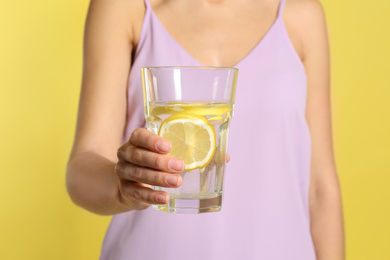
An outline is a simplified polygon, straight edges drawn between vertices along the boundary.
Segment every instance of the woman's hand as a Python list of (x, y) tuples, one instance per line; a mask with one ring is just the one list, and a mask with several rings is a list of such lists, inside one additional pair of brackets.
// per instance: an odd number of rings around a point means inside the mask
[(182, 177), (177, 174), (183, 171), (185, 166), (182, 160), (165, 154), (171, 150), (171, 144), (161, 137), (152, 133), (144, 128), (137, 128), (131, 135), (128, 141), (124, 145), (120, 147), (117, 153), (118, 159), (118, 163), (116, 164), (115, 171), (119, 179), (119, 188), (121, 199), (130, 207), (138, 210), (147, 208), (152, 204), (164, 204), (168, 202), (170, 196), (165, 192), (151, 189), (150, 185), (171, 188), (178, 188), (182, 183)]

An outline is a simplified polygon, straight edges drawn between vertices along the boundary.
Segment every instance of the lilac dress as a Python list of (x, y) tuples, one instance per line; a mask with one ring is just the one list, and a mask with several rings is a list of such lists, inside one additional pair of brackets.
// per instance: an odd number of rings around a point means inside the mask
[[(149, 260), (153, 259), (172, 260), (244, 259), (281, 260), (315, 260), (315, 254), (310, 231), (310, 222), (308, 204), (311, 146), (310, 135), (305, 117), (306, 91), (306, 76), (304, 67), (289, 39), (282, 17), (285, 0), (281, 0), (277, 19), (264, 37), (250, 53), (234, 67), (239, 68), (234, 116), (230, 124), (229, 151), (232, 159), (228, 164), (225, 176), (222, 212), (195, 215), (185, 214), (171, 214), (154, 210), (151, 207), (143, 211), (132, 211), (114, 216), (108, 230), (104, 241), (100, 260)], [(202, 65), (185, 51), (166, 30), (162, 25), (146, 0), (146, 11), (139, 43), (129, 77), (128, 96), (128, 120), (124, 140), (128, 139), (131, 132), (136, 128), (145, 126), (141, 77), (140, 68), (146, 66), (198, 66)]]

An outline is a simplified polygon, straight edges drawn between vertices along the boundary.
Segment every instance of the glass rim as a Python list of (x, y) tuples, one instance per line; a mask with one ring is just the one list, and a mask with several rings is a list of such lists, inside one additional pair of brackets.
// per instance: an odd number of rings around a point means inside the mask
[(211, 66), (148, 66), (144, 67), (141, 67), (142, 70), (147, 69), (194, 69), (211, 70), (232, 70), (237, 71), (240, 69), (233, 67), (229, 67)]

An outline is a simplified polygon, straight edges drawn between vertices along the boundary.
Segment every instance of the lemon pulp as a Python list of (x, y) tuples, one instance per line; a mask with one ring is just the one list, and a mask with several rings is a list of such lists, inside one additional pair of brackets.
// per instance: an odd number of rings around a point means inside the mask
[(205, 117), (189, 113), (178, 113), (167, 118), (162, 122), (158, 134), (171, 143), (172, 147), (169, 155), (182, 159), (185, 164), (185, 171), (189, 171), (198, 168), (203, 168), (210, 162), (214, 154), (216, 145), (216, 136), (214, 128), (207, 120)]

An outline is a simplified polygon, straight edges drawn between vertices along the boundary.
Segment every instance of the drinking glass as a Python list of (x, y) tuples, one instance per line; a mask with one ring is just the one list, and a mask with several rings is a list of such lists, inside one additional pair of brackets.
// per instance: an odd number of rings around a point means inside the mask
[(204, 165), (180, 173), (183, 179), (182, 185), (177, 188), (169, 188), (153, 186), (153, 189), (165, 191), (170, 195), (169, 203), (162, 205), (152, 205), (154, 209), (171, 213), (186, 213), (193, 214), (209, 212), (217, 212), (221, 210), (222, 202), (224, 171), (225, 170), (229, 123), (233, 115), (235, 91), (238, 69), (222, 67), (182, 67), (142, 67), (142, 76), (145, 112), (147, 127), (153, 133), (162, 135), (161, 126), (172, 125), (173, 119), (190, 120), (195, 120), (195, 126), (208, 129), (204, 134), (210, 138), (210, 146), (209, 161)]

